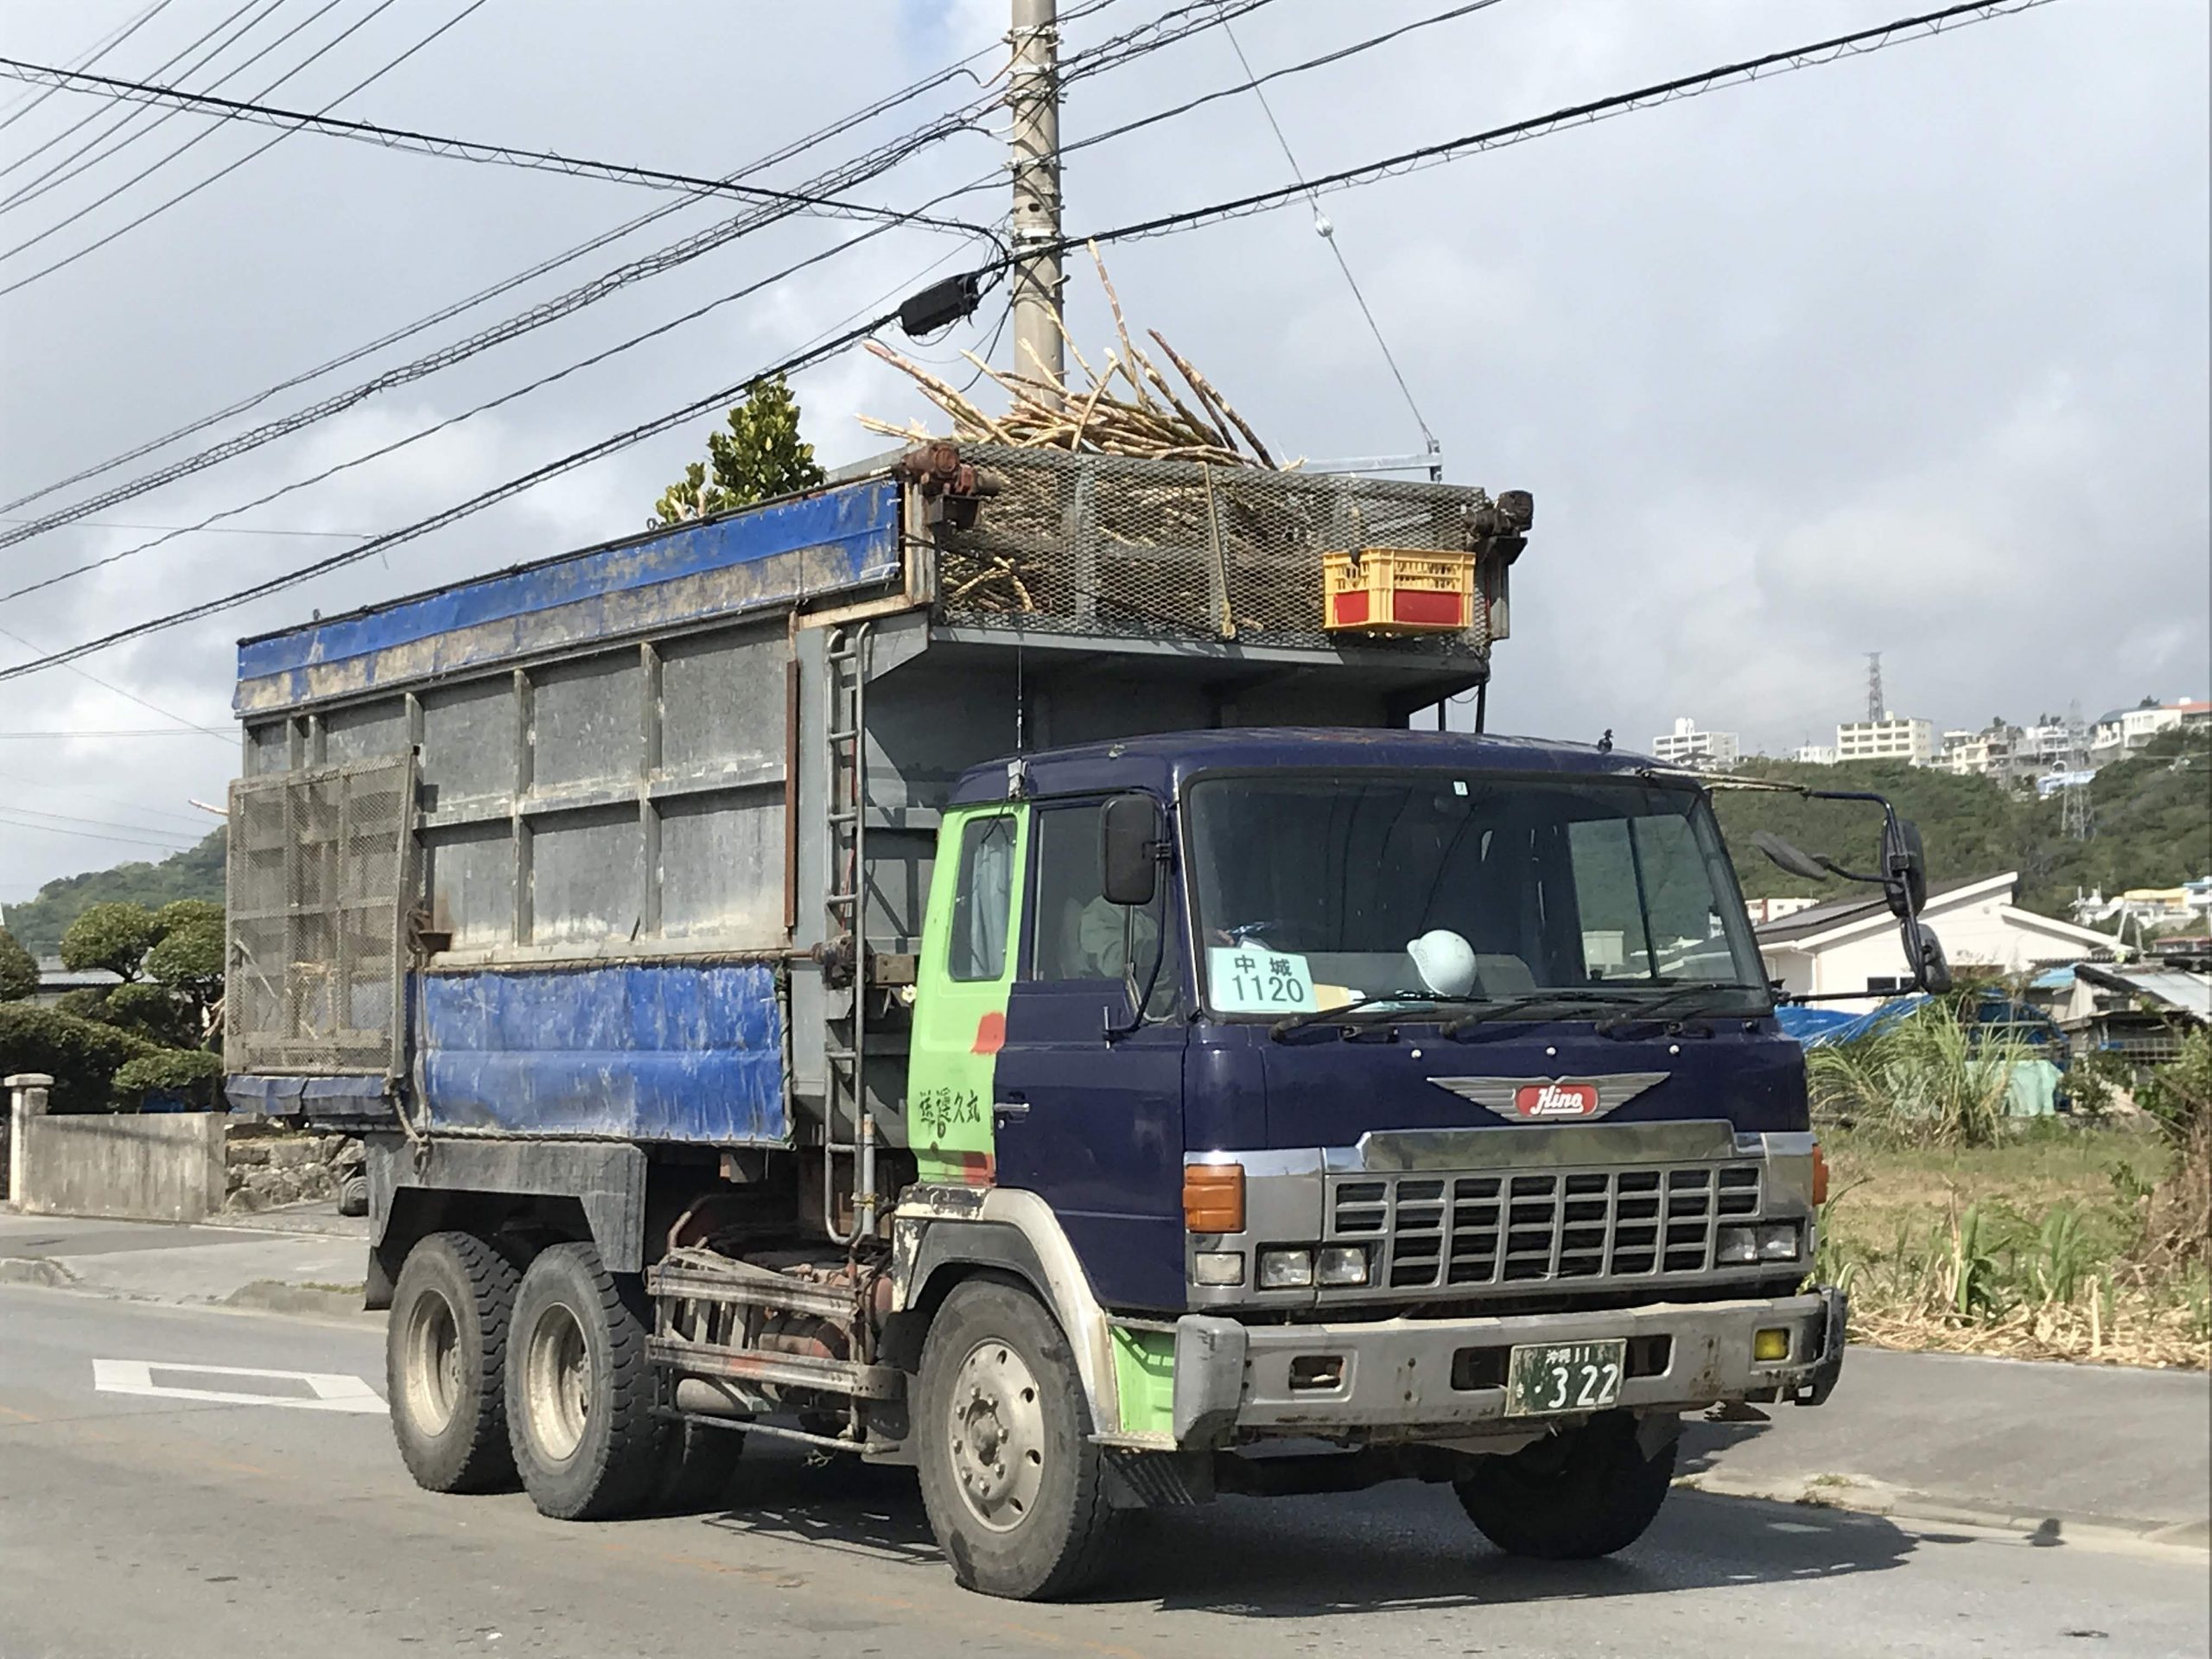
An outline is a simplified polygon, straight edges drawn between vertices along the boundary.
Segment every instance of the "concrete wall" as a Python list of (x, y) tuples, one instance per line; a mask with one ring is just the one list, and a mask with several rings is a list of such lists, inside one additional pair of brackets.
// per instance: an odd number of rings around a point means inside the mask
[(13, 1162), (19, 1183), (10, 1198), (24, 1212), (190, 1222), (200, 1219), (222, 1205), (226, 1179), (224, 1114), (17, 1115)]

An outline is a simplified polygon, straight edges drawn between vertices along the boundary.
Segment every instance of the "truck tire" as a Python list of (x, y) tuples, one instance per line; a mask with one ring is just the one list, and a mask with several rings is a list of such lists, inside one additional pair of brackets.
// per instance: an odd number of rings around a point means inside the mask
[(365, 1173), (355, 1173), (346, 1176), (340, 1182), (336, 1198), (336, 1211), (340, 1217), (355, 1217), (366, 1216), (369, 1207), (369, 1192)]
[(664, 1427), (655, 1415), (656, 1383), (646, 1354), (646, 1328), (636, 1305), (640, 1293), (607, 1271), (591, 1244), (567, 1242), (546, 1247), (531, 1262), (515, 1299), (506, 1380), (507, 1418), (515, 1466), (537, 1509), (550, 1517), (569, 1520), (603, 1520), (632, 1512), (648, 1500), (660, 1467)]
[(387, 1324), (386, 1389), (394, 1432), (404, 1461), (419, 1486), (438, 1492), (481, 1491), (511, 1484), (515, 1474), (505, 1419), (505, 1370), (509, 1327), (520, 1276), (512, 1262), (481, 1237), (457, 1230), (424, 1236), (408, 1254), (395, 1287)]
[(1066, 1338), (1049, 1313), (1026, 1290), (997, 1280), (976, 1279), (957, 1286), (937, 1313), (925, 1341), (916, 1389), (919, 1483), (931, 1527), (960, 1584), (984, 1593), (1018, 1599), (1043, 1599), (1072, 1592), (1094, 1580), (1107, 1565), (1110, 1512), (1087, 1402)]
[(1511, 1554), (1548, 1560), (1586, 1560), (1613, 1554), (1637, 1540), (1656, 1517), (1669, 1490), (1675, 1466), (1675, 1445), (1671, 1441), (1649, 1459), (1638, 1446), (1635, 1420), (1625, 1413), (1602, 1414), (1578, 1430), (1548, 1438), (1510, 1457), (1484, 1458), (1454, 1484), (1460, 1503), (1475, 1526), (1493, 1545)]

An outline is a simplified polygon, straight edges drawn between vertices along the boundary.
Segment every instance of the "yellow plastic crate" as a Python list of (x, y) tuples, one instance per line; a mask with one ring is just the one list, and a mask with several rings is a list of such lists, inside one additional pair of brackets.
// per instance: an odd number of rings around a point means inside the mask
[(1447, 550), (1368, 549), (1323, 555), (1325, 630), (1399, 634), (1465, 632), (1473, 625), (1476, 557), (1470, 552)]

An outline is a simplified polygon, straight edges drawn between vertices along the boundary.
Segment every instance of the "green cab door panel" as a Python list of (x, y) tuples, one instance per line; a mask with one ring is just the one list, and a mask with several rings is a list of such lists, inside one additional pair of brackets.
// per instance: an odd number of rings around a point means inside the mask
[(946, 814), (940, 830), (918, 975), (907, 1092), (908, 1138), (923, 1181), (986, 1186), (995, 1180), (994, 1089), (998, 1052), (1003, 1045), (1008, 995), (1017, 970), (1029, 817), (1027, 807), (1010, 804), (959, 809)]

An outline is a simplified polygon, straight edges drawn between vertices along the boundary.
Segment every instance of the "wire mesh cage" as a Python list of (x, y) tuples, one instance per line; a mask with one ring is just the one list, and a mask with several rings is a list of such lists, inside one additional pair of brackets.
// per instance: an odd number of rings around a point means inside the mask
[[(998, 486), (970, 524), (939, 531), (938, 610), (946, 620), (1058, 632), (1244, 639), (1281, 645), (1325, 646), (1323, 562), (1325, 554), (1375, 549), (1483, 550), (1496, 528), (1497, 508), (1481, 488), (1337, 474), (1319, 474), (963, 444), (961, 457), (994, 477)], [(1468, 630), (1389, 642), (1397, 650), (1441, 653), (1486, 648), (1485, 611), (1478, 602)]]
[(238, 780), (232, 784), (227, 874), (228, 965), (225, 1006), (226, 1068), (233, 1074), (391, 1074), (397, 1065), (406, 920), (411, 898), (414, 760), (411, 754)]

